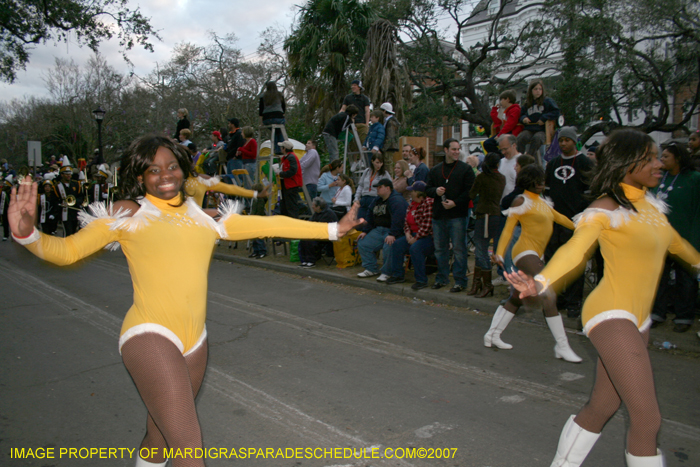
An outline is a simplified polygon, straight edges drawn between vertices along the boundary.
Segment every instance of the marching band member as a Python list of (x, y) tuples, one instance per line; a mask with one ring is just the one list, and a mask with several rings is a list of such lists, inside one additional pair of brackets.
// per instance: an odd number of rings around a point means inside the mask
[(665, 215), (666, 205), (646, 191), (658, 184), (661, 177), (658, 149), (650, 136), (637, 130), (623, 129), (612, 133), (596, 152), (598, 163), (590, 186), (592, 195), (598, 197), (587, 209), (574, 218), (575, 230), (573, 237), (557, 251), (545, 268), (535, 278), (523, 271), (506, 276), (523, 298), (545, 293), (561, 286), (562, 279), (584, 264), (597, 244), (605, 261), (603, 278), (587, 298), (582, 309), (583, 330), (599, 353), (594, 387), (589, 400), (576, 416), (572, 415), (564, 426), (552, 467), (579, 466), (592, 448), (606, 423), (624, 402), (630, 417), (625, 456), (628, 467), (661, 467), (666, 464), (657, 446), (657, 437), (661, 422), (652, 369), (647, 347), (651, 322), (650, 314), (667, 252), (689, 266), (700, 267), (700, 254), (672, 228)]
[(78, 211), (84, 199), (84, 193), (79, 182), (72, 179), (72, 168), (67, 157), (64, 156), (59, 178), (54, 181), (54, 192), (59, 201), (61, 208), (61, 220), (64, 230), (64, 236), (70, 236), (78, 230)]
[[(155, 448), (158, 454), (147, 461), (139, 457), (136, 466), (165, 466), (164, 449), (202, 448), (202, 437), (194, 401), (202, 383), (207, 361), (207, 335), (205, 326), (208, 271), (216, 239), (239, 240), (280, 236), (303, 239), (336, 240), (360, 223), (355, 220), (357, 205), (340, 222), (328, 224), (302, 221), (282, 216), (265, 217), (237, 215), (231, 203), (222, 212), (218, 222), (206, 214), (185, 190), (185, 182), (190, 174), (190, 158), (186, 148), (165, 137), (145, 136), (133, 142), (121, 160), (121, 189), (126, 198), (108, 209), (101, 203), (91, 204), (92, 215), (80, 213), (84, 228), (68, 238), (49, 237), (36, 231), (36, 187), (28, 178), (12, 196), (9, 219), (14, 239), (39, 257), (59, 265), (70, 264), (88, 256), (108, 245), (118, 243), (125, 253), (133, 279), (134, 303), (127, 313), (120, 334), (119, 347), (122, 358), (148, 410), (147, 429), (141, 448)], [(204, 466), (204, 459), (197, 458), (173, 459), (173, 467)]]

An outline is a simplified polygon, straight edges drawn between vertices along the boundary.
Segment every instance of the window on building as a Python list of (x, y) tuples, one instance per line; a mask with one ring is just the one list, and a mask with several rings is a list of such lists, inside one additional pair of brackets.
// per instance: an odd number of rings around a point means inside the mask
[(461, 139), (461, 124), (457, 123), (459, 124), (455, 124), (452, 128), (452, 138), (459, 140)]
[(444, 141), (443, 131), (443, 127), (438, 127), (436, 131), (436, 143), (438, 147), (441, 147)]

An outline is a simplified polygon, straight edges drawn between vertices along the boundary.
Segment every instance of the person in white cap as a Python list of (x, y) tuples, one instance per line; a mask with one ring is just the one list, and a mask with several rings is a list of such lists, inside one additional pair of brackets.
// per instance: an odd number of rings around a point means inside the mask
[(385, 158), (385, 166), (392, 167), (398, 158), (396, 155), (399, 151), (399, 138), (400, 124), (395, 117), (395, 113), (392, 104), (388, 102), (384, 102), (380, 107), (384, 114), (385, 139), (384, 142), (383, 150)]
[(86, 195), (90, 203), (98, 201), (107, 201), (109, 197), (109, 191), (110, 185), (108, 182), (112, 175), (107, 164), (102, 164), (98, 167), (97, 172), (94, 176), (94, 181), (90, 184), (86, 186)]

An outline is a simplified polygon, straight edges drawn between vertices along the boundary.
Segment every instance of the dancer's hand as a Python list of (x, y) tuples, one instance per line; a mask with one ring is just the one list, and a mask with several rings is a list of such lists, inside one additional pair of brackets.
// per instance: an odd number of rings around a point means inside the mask
[(16, 237), (21, 238), (28, 237), (34, 230), (37, 218), (37, 198), (38, 194), (37, 187), (37, 183), (32, 181), (32, 177), (28, 175), (20, 182), (19, 187), (13, 187), (11, 193), (11, 200), (8, 209), (8, 220), (11, 231)]
[(538, 295), (542, 288), (541, 284), (535, 281), (533, 277), (521, 271), (510, 273), (504, 270), (504, 278), (520, 293), (519, 298), (521, 299)]
[(357, 219), (357, 213), (360, 206), (360, 202), (354, 202), (351, 208), (348, 212), (338, 223), (338, 238), (342, 238), (346, 234), (357, 226), (362, 224), (366, 221), (363, 219)]

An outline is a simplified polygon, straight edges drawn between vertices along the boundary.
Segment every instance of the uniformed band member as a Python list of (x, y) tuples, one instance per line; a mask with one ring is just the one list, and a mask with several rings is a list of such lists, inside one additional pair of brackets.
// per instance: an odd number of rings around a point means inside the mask
[(39, 219), (43, 233), (50, 235), (55, 235), (61, 210), (58, 199), (55, 194), (53, 184), (50, 180), (46, 179), (42, 183), (40, 189), (40, 193), (38, 201), (40, 214), (39, 215)]
[[(78, 230), (78, 211), (84, 200), (84, 193), (79, 182), (72, 179), (72, 167), (69, 165), (63, 165), (60, 170), (60, 178), (54, 182), (54, 192), (58, 199), (61, 209), (61, 221), (63, 224), (65, 237), (74, 233)], [(72, 206), (68, 206), (68, 200), (72, 200), (72, 196), (75, 200)]]

